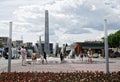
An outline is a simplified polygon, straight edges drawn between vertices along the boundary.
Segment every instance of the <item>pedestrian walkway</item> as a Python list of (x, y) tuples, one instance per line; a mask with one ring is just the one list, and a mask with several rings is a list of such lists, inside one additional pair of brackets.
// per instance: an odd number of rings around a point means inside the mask
[[(44, 64), (44, 65), (40, 63), (40, 60), (37, 60), (39, 61), (35, 64), (31, 64), (27, 63), (27, 65), (26, 66), (22, 66), (21, 63), (21, 61), (19, 61), (11, 65), (11, 72), (15, 72), (13, 71), (20, 72), (26, 72), (30, 71), (33, 72), (31, 71), (44, 72), (42, 71), (47, 72), (68, 72), (83, 71), (102, 71), (106, 72), (106, 68), (105, 59), (103, 58), (99, 58), (93, 59), (93, 63), (92, 64), (88, 64), (87, 62), (87, 58), (84, 58), (84, 61), (79, 60), (78, 58), (74, 59), (65, 59), (64, 63), (60, 63), (60, 59), (59, 58), (55, 58), (49, 57), (48, 60), (48, 64)], [(110, 72), (116, 71), (120, 71), (120, 60), (118, 59), (110, 59), (109, 64), (109, 68)], [(4, 69), (0, 69), (0, 72), (7, 72), (7, 67), (2, 68)], [(31, 61), (31, 59), (27, 59), (27, 62), (29, 62)]]

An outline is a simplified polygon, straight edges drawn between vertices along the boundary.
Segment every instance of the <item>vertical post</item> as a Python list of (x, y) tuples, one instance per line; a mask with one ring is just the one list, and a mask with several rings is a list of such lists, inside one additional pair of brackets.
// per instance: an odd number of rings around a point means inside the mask
[(9, 32), (9, 46), (8, 51), (9, 49), (8, 58), (8, 73), (12, 72), (11, 71), (11, 62), (12, 50), (11, 51), (12, 45), (12, 22), (10, 22), (9, 25), (10, 25)]
[(23, 42), (23, 35), (21, 35), (21, 39)]
[(55, 48), (54, 53), (57, 58), (58, 50), (58, 44), (57, 42)]
[(21, 38), (22, 44), (18, 47), (23, 46), (23, 35), (21, 35)]
[(44, 50), (48, 56), (49, 52), (49, 21), (48, 10), (45, 10), (45, 45), (44, 43), (45, 47), (44, 45)]
[(105, 51), (106, 64), (106, 73), (109, 73), (109, 64), (108, 51), (108, 43), (107, 30), (107, 19), (104, 19), (104, 30), (105, 34), (104, 39)]
[(39, 36), (39, 57), (42, 53), (42, 49), (41, 40), (41, 36)]

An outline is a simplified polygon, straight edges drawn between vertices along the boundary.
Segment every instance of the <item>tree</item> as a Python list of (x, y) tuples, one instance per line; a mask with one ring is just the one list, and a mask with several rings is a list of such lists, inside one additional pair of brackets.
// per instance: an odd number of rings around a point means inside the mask
[(0, 48), (3, 48), (3, 44), (1, 42), (0, 44)]
[(109, 47), (114, 48), (118, 48), (116, 49), (120, 48), (120, 30), (119, 30), (113, 34), (110, 34), (108, 37), (108, 41)]

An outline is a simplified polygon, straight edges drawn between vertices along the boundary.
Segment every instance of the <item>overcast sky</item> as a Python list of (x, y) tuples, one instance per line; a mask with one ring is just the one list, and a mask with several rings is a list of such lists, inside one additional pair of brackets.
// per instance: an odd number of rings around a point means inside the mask
[(45, 22), (44, 24), (45, 18), (45, 10), (48, 10), (49, 12), (49, 34), (50, 42), (57, 43), (61, 44), (66, 43), (70, 44), (74, 42), (81, 42), (90, 40), (101, 40), (101, 36), (102, 38), (104, 35), (104, 19), (107, 19), (108, 27), (108, 34), (116, 32), (118, 30), (120, 30), (120, 0), (0, 0), (0, 36), (9, 36), (9, 22), (12, 21), (13, 23), (13, 30), (12, 39), (15, 40), (21, 40), (23, 35), (23, 38), (24, 42), (31, 42), (36, 43), (39, 38), (40, 35), (43, 42), (44, 40), (44, 32)]

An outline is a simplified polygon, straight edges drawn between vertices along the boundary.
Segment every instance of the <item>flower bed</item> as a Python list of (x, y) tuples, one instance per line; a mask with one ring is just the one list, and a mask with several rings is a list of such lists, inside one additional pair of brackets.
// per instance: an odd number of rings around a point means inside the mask
[(120, 82), (120, 70), (119, 72), (105, 73), (101, 71), (102, 72), (95, 71), (97, 72), (86, 71), (88, 72), (81, 71), (78, 71), (74, 72), (61, 72), (57, 73), (49, 72), (14, 72), (8, 73), (4, 72), (0, 73), (0, 82)]

